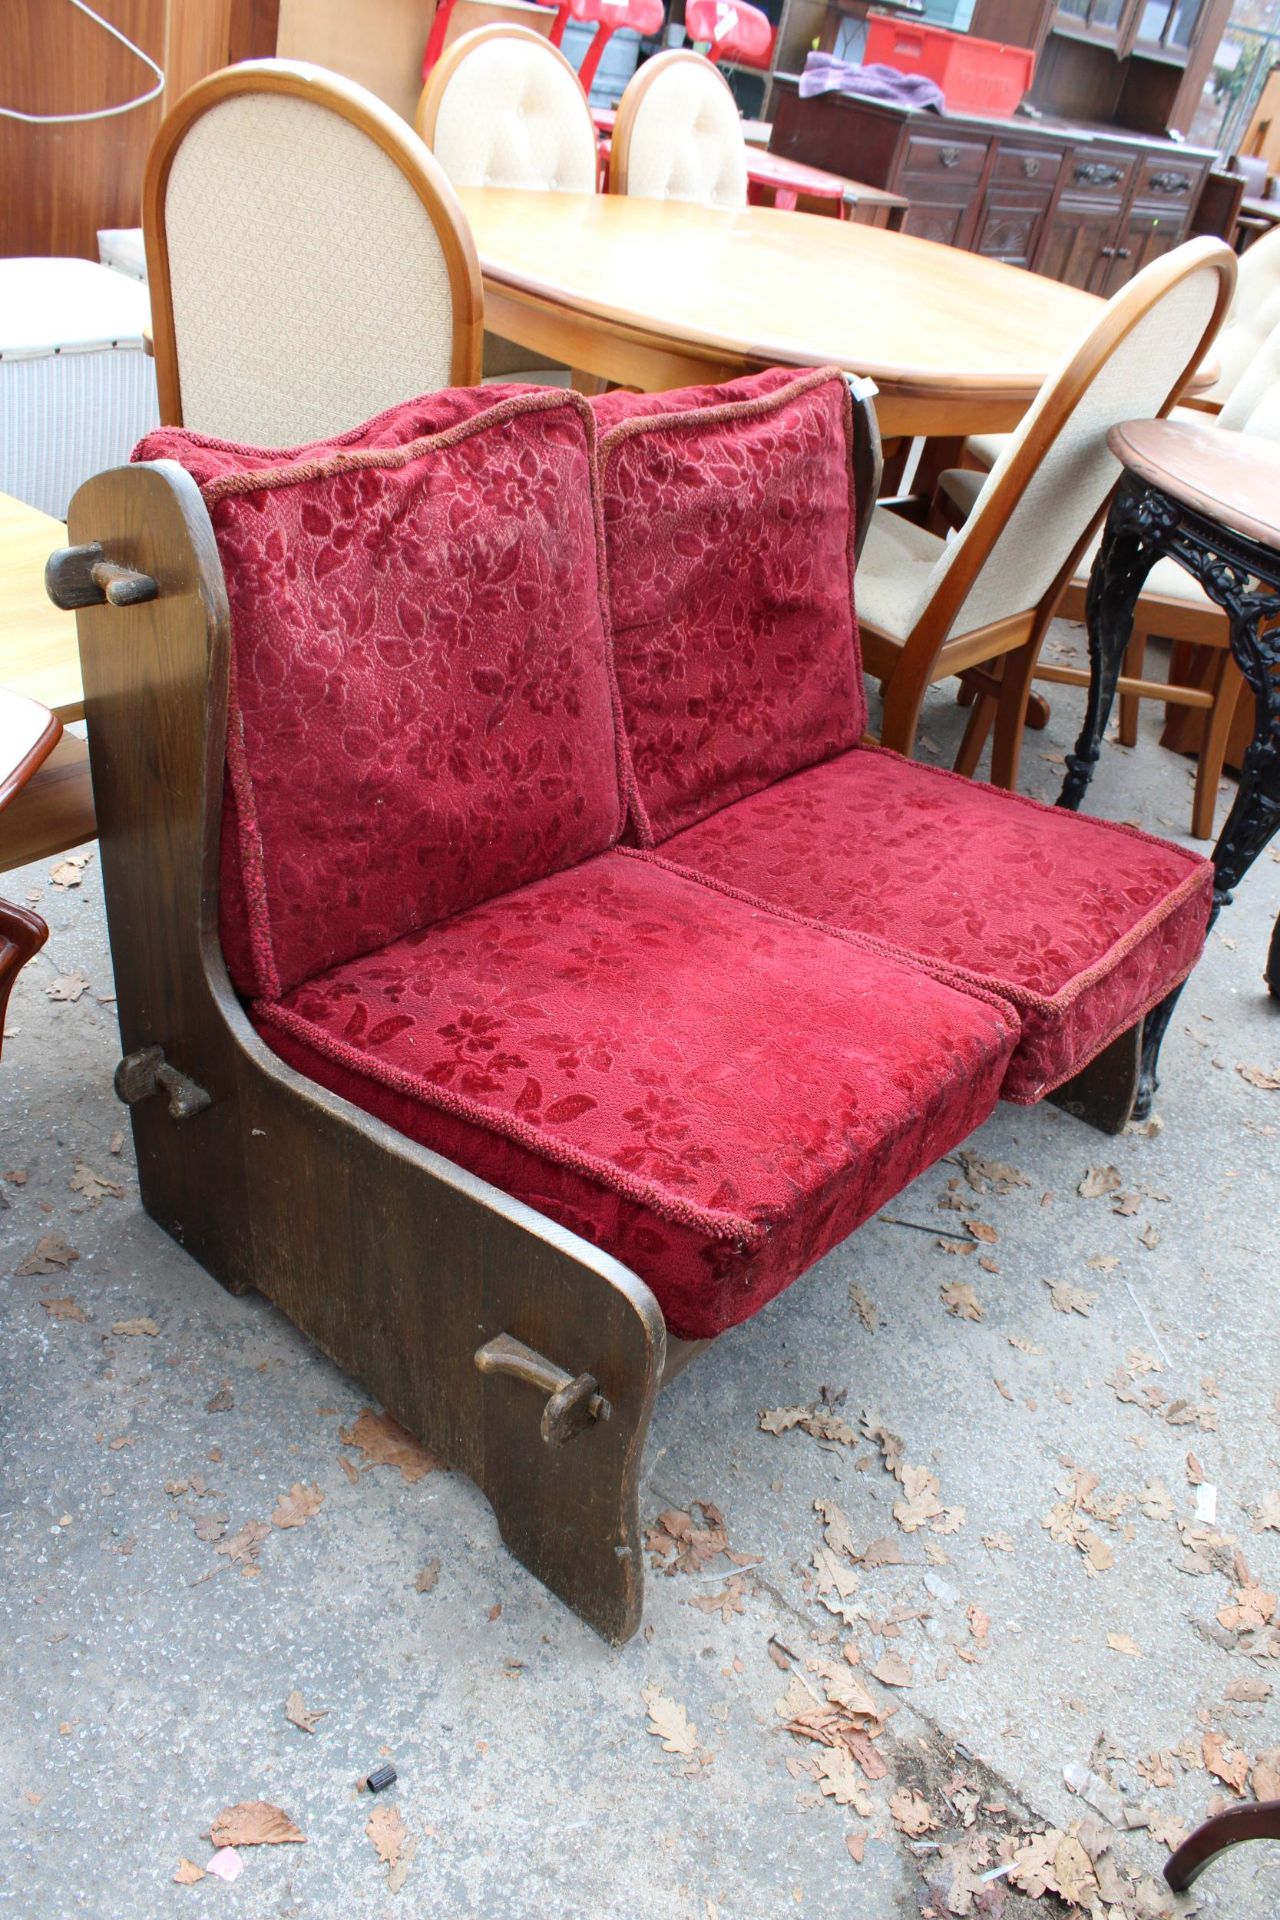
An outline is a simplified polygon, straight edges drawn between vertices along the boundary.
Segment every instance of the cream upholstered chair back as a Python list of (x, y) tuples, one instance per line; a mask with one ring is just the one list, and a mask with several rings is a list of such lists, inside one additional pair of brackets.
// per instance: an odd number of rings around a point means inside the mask
[(1258, 435), (1269, 440), (1280, 440), (1280, 313), (1276, 325), (1253, 353), (1247, 368), (1239, 378), (1217, 417), (1216, 424), (1224, 428)]
[(262, 446), (289, 446), (351, 428), (388, 406), (428, 390), (478, 381), (483, 324), (482, 289), (473, 241), (453, 190), (436, 161), (402, 120), (367, 90), (319, 68), (283, 61), (244, 62), (211, 76), (186, 93), (160, 127), (149, 154), (144, 187), (144, 220), (162, 420), (211, 435)]
[(1219, 372), (1217, 380), (1203, 397), (1225, 405), (1243, 376), (1251, 369), (1255, 356), (1280, 323), (1280, 226), (1255, 241), (1239, 259), (1236, 291), (1213, 349)]
[(961, 531), (944, 549), (895, 622), (905, 638), (928, 608), (938, 644), (1037, 607), (1081, 550), (1120, 474), (1119, 464), (1105, 443), (1108, 430), (1122, 421), (1165, 414), (1209, 348), (1234, 286), (1235, 257), (1222, 242), (1204, 237), (1185, 244), (1144, 269), (1110, 301), (1084, 340), (1047, 381), (1020, 425), (1010, 434)]
[(647, 61), (631, 79), (620, 101), (612, 142), (609, 182), (611, 192), (658, 199), (674, 199), (737, 209), (747, 204), (746, 151), (740, 116), (726, 81), (704, 57), (686, 50), (672, 50)]
[(584, 193), (595, 192), (597, 181), (597, 141), (589, 108), (575, 71), (562, 53), (536, 32), (515, 25), (496, 24), (467, 33), (451, 45), (430, 73), (415, 116), (418, 132), (455, 186), (521, 188)]

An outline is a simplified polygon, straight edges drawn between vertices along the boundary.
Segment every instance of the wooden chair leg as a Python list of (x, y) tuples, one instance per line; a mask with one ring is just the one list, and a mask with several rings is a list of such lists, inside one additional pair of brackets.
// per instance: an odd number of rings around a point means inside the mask
[[(1118, 740), (1121, 745), (1131, 748), (1137, 745), (1140, 703), (1138, 696), (1121, 693), (1119, 697)], [(1135, 622), (1135, 630), (1125, 652), (1122, 672), (1127, 678), (1144, 678), (1147, 635)]]
[(1224, 768), (1226, 750), (1238, 702), (1245, 685), (1244, 678), (1232, 654), (1223, 648), (1212, 682), (1213, 704), (1207, 716), (1199, 753), (1193, 800), (1191, 834), (1195, 839), (1212, 840), (1218, 788)]
[(974, 777), (994, 721), (997, 709), (997, 699), (991, 694), (974, 688), (970, 715), (961, 744), (953, 764), (953, 770), (969, 778)]
[(993, 785), (1011, 791), (1016, 789), (1025, 723), (1026, 708), (1040, 645), (1040, 635), (1037, 631), (1034, 638), (1015, 651), (1004, 656), (1000, 695), (995, 717), (990, 780)]
[(1185, 1892), (1204, 1869), (1222, 1854), (1237, 1845), (1256, 1839), (1280, 1840), (1280, 1799), (1231, 1808), (1205, 1821), (1172, 1853), (1163, 1870), (1168, 1885), (1176, 1892)]

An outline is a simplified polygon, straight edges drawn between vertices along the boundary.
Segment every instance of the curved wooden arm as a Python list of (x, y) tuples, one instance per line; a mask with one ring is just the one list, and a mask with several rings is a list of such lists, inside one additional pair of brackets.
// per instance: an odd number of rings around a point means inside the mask
[(62, 723), (50, 710), (38, 702), (4, 688), (0, 688), (0, 807), (6, 805), (21, 789), (48, 756), (62, 734)]
[(1173, 1852), (1163, 1870), (1168, 1885), (1176, 1892), (1185, 1892), (1206, 1867), (1221, 1854), (1235, 1846), (1256, 1839), (1280, 1840), (1280, 1799), (1231, 1808), (1205, 1821)]

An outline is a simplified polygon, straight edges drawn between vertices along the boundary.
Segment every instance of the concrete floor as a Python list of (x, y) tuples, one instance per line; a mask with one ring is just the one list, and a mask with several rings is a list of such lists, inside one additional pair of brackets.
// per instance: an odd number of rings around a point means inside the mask
[[(5, 1043), (0, 1168), (27, 1175), (0, 1185), (3, 1577), (0, 1605), (0, 1911), (45, 1919), (235, 1912), (251, 1919), (402, 1915), (682, 1920), (881, 1920), (947, 1910), (928, 1890), (960, 1821), (943, 1793), (960, 1776), (980, 1794), (974, 1834), (1063, 1825), (1088, 1813), (1062, 1770), (1093, 1765), (1129, 1804), (1193, 1825), (1223, 1787), (1192, 1759), (1162, 1788), (1138, 1774), (1143, 1757), (1219, 1731), (1251, 1756), (1280, 1744), (1280, 1658), (1246, 1657), (1214, 1618), (1232, 1588), (1228, 1558), (1190, 1574), (1176, 1524), (1195, 1520), (1188, 1451), (1216, 1493), (1216, 1522), (1272, 1594), (1280, 1588), (1280, 1531), (1254, 1531), (1263, 1498), (1280, 1492), (1280, 1299), (1276, 1285), (1279, 1093), (1247, 1083), (1238, 1067), (1280, 1068), (1280, 1011), (1259, 980), (1280, 876), (1264, 855), (1219, 929), (1176, 1017), (1165, 1052), (1160, 1131), (1107, 1140), (1052, 1109), (1000, 1109), (970, 1147), (1023, 1173), (1026, 1186), (963, 1196), (998, 1238), (964, 1257), (937, 1244), (961, 1216), (937, 1207), (962, 1169), (941, 1164), (755, 1321), (726, 1337), (662, 1397), (648, 1451), (643, 1514), (712, 1501), (748, 1564), (725, 1612), (690, 1604), (724, 1592), (731, 1565), (649, 1579), (645, 1629), (621, 1652), (604, 1647), (507, 1556), (475, 1488), (442, 1471), (410, 1484), (386, 1464), (348, 1478), (338, 1435), (367, 1401), (261, 1298), (231, 1299), (146, 1218), (138, 1204), (126, 1123), (110, 1089), (118, 1048), (96, 855), (73, 891), (50, 885), (53, 861), (5, 879), (13, 898), (36, 897), (53, 933), (16, 992)], [(914, 1684), (876, 1697), (895, 1706), (868, 1818), (821, 1796), (802, 1768), (819, 1750), (789, 1735), (773, 1705), (789, 1683), (767, 1650), (774, 1635), (808, 1682), (851, 1641), (866, 1668), (898, 1652)], [(956, 1533), (900, 1532), (890, 1510), (902, 1493), (872, 1446), (761, 1431), (760, 1409), (814, 1402), (827, 1388), (850, 1423), (883, 1421), (967, 1517)], [(1140, 748), (1106, 753), (1093, 810), (1180, 834), (1190, 816), (1188, 769), (1156, 746), (1157, 712), (1146, 708)], [(242, 1849), (239, 1884), (172, 1885), (180, 1858), (208, 1865), (210, 1822), (224, 1806), (259, 1798), (284, 1808), (307, 1844)], [(819, 1498), (838, 1502), (860, 1547), (892, 1535), (904, 1563), (862, 1569), (848, 1626), (825, 1607), (813, 1578)], [(1098, 1575), (1041, 1524), (1076, 1467), (1099, 1476), (1094, 1502), (1166, 1486), (1097, 1529), (1115, 1562)], [(1200, 1884), (1202, 1911), (1256, 1920), (1277, 1910), (1280, 1847), (1237, 1851)], [(318, 1486), (324, 1503), (302, 1526), (269, 1529), (249, 1578), (207, 1536), (267, 1520), (291, 1483)], [(1023, 787), (1051, 798), (1080, 705), (1058, 688), (1050, 732), (1030, 738)], [(643, 1689), (657, 1687), (689, 1712), (706, 1764), (667, 1754), (647, 1730)], [(364, 1830), (372, 1805), (395, 1804), (418, 1847), (398, 1893)], [(1120, 1400), (1106, 1378), (1138, 1351), (1163, 1369), (1134, 1376), (1194, 1409), (1184, 1425)], [(886, 1811), (900, 1785), (919, 1789), (941, 1825), (912, 1842)], [(1141, 1828), (1116, 1838), (1115, 1857), (1134, 1876), (1157, 1874), (1165, 1849)], [(1065, 1909), (994, 1882), (972, 1912), (1049, 1916)], [(79, 1252), (70, 1267), (18, 1278), (13, 1269), (50, 1233)], [(1088, 1167), (1115, 1166), (1136, 1211), (1076, 1192)], [(948, 753), (961, 717), (940, 693), (925, 722), (935, 752)], [(953, 1318), (939, 1292), (957, 1278), (973, 1285), (986, 1317)], [(394, 1758), (400, 1781), (376, 1804), (356, 1784), (382, 1756)], [(1054, 1310), (1049, 1280), (1097, 1295), (1089, 1316)], [(326, 1714), (309, 1735), (283, 1716), (292, 1689)], [(1223, 1689), (1244, 1676), (1271, 1684), (1264, 1702), (1228, 1702)], [(78, 1163), (122, 1187), (121, 1197), (72, 1187)], [(90, 983), (74, 1002), (49, 998), (53, 981), (80, 972)], [(880, 1314), (874, 1333), (854, 1306), (852, 1283)], [(990, 1617), (985, 1644), (970, 1631), (973, 1607)], [(868, 1832), (861, 1865), (845, 1843)]]

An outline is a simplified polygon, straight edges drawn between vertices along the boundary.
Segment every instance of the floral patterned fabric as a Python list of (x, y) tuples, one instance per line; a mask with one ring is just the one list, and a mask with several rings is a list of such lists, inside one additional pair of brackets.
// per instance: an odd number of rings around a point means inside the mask
[(1001, 1094), (1028, 1104), (1073, 1076), (1188, 974), (1203, 946), (1213, 885), (1210, 862), (1136, 830), (1050, 807), (876, 749), (860, 748), (737, 803), (663, 844), (662, 857), (682, 867), (816, 920), (883, 940), (905, 957), (928, 958), (1007, 998), (1018, 1009), (1023, 1031)]
[(274, 997), (317, 972), (608, 847), (620, 829), (625, 788), (598, 573), (599, 528), (591, 489), (594, 425), (587, 403), (558, 391), (473, 389), (415, 399), (336, 441), (284, 453), (249, 450), (171, 429), (147, 437), (134, 457), (179, 459), (203, 486), (227, 580), (233, 641), (222, 867), (222, 937), (233, 978), (241, 993)]
[(611, 852), (355, 959), (253, 1012), (270, 1047), (301, 1072), (615, 1255), (649, 1282), (677, 1336), (707, 1337), (749, 1316), (989, 1115), (1017, 1032), (1016, 1016), (998, 997), (954, 988), (878, 951), (692, 882), (646, 854)]
[(608, 394), (593, 402), (601, 431), (599, 455), (615, 663), (635, 775), (634, 818), (640, 844), (649, 846), (739, 797), (857, 743), (866, 718), (852, 591), (854, 520), (851, 405), (844, 377), (831, 369), (803, 374), (775, 370), (726, 384), (657, 395)]

